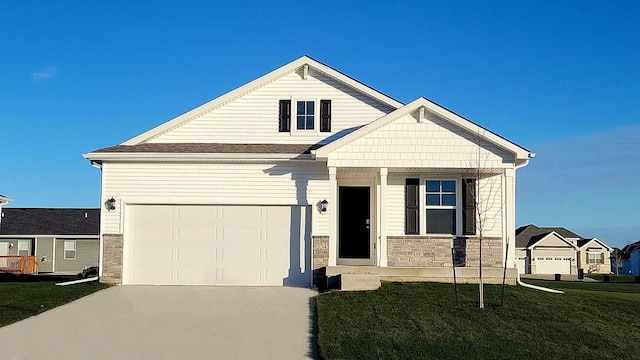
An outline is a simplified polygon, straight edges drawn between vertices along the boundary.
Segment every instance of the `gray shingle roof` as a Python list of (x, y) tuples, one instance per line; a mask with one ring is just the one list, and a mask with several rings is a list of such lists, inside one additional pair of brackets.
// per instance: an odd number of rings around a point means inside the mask
[(120, 145), (100, 149), (93, 151), (96, 153), (123, 153), (127, 152), (136, 153), (259, 153), (266, 154), (270, 153), (285, 154), (310, 154), (310, 150), (316, 150), (324, 145), (318, 144), (232, 144), (210, 143), (144, 143), (136, 145)]
[(529, 246), (542, 238), (548, 234), (554, 231), (560, 235), (565, 238), (575, 238), (581, 240), (585, 239), (583, 237), (565, 228), (561, 227), (538, 227), (534, 225), (530, 224), (516, 229), (516, 248), (525, 248)]
[(100, 225), (100, 209), (96, 208), (81, 209), (63, 208), (3, 208), (0, 223), (0, 235), (99, 235)]

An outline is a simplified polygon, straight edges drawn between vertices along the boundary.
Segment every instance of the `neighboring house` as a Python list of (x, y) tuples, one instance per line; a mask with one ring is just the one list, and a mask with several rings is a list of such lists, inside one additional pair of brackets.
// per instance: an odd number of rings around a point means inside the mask
[(520, 272), (526, 274), (577, 274), (578, 269), (583, 269), (585, 273), (609, 273), (610, 267), (610, 254), (613, 249), (597, 238), (586, 239), (579, 235), (562, 227), (538, 227), (534, 225), (527, 225), (516, 229), (516, 258)]
[[(620, 271), (620, 274), (639, 276), (640, 274), (640, 241), (638, 241), (627, 245), (621, 250), (624, 255), (624, 260), (622, 268)], [(612, 267), (612, 272), (616, 273), (616, 269)]]
[(71, 274), (76, 274), (89, 266), (97, 266), (99, 258), (99, 244), (100, 210), (96, 209), (34, 208), (3, 208), (1, 212), (2, 223), (0, 227), (0, 255), (35, 256), (38, 263), (38, 273)]
[[(0, 195), (0, 211), (2, 210), (2, 206), (9, 204), (12, 201), (9, 198), (1, 194)], [(0, 228), (2, 223), (2, 218), (0, 216)]]
[[(325, 275), (362, 273), (401, 278), (439, 278), (451, 282), (451, 245), (455, 246), (461, 267), (457, 274), (468, 282), (478, 278), (478, 233), (482, 230), (485, 276), (501, 282), (507, 239), (515, 237), (515, 172), (534, 156), (529, 151), (422, 97), (406, 105), (316, 60), (305, 56), (117, 146), (97, 150), (83, 155), (102, 170), (101, 282), (128, 284), (312, 285), (312, 273), (318, 279)], [(484, 230), (476, 228), (475, 199), (483, 199)], [(509, 278), (515, 278), (513, 246), (506, 255)], [(481, 180), (472, 176), (479, 165), (482, 169)], [(483, 164), (474, 163), (480, 152)]]

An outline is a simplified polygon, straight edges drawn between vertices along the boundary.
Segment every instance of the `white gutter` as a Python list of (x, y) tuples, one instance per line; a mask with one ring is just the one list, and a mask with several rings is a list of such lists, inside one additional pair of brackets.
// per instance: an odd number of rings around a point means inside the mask
[(277, 154), (267, 153), (263, 154), (249, 153), (153, 153), (94, 153), (83, 154), (83, 157), (92, 161), (133, 161), (140, 162), (163, 161), (204, 161), (208, 160), (217, 161), (225, 160), (229, 161), (246, 160), (250, 161), (252, 160), (267, 161), (274, 160), (278, 161), (287, 160), (313, 160), (312, 154)]

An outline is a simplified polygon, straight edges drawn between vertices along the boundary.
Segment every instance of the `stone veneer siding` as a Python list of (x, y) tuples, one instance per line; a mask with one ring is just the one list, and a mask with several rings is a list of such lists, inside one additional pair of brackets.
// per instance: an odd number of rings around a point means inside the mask
[[(447, 238), (431, 236), (387, 236), (388, 267), (451, 267), (451, 237)], [(456, 251), (456, 266), (479, 266), (479, 241), (477, 237), (459, 237), (454, 242), (454, 247)], [(484, 237), (482, 242), (483, 258), (483, 267), (502, 266), (503, 251), (501, 238), (489, 237)]]
[(313, 252), (312, 256), (313, 276), (313, 285), (321, 288), (324, 284), (318, 281), (326, 276), (326, 266), (328, 265), (329, 249), (329, 236), (313, 236)]
[(123, 264), (122, 260), (123, 254), (123, 234), (103, 234), (103, 264), (102, 275), (100, 279), (100, 282), (112, 284), (122, 284), (122, 276)]

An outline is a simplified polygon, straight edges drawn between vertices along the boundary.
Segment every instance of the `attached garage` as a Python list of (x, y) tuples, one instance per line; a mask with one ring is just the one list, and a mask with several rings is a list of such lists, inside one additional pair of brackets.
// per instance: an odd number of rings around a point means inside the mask
[(126, 214), (123, 260), (123, 284), (138, 285), (240, 285), (263, 286), (311, 286), (311, 211), (309, 206), (181, 205), (128, 205)]
[(541, 274), (571, 274), (571, 257), (566, 257), (550, 256), (548, 257), (536, 257), (536, 266), (537, 270), (536, 273)]

